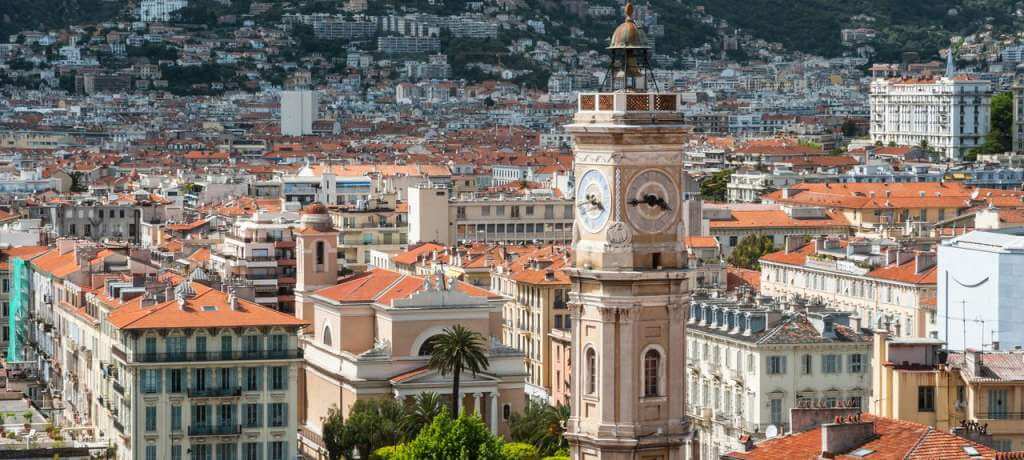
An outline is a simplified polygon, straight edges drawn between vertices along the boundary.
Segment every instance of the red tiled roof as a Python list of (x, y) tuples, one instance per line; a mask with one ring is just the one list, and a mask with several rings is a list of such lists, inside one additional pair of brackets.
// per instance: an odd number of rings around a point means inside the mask
[(228, 294), (195, 282), (191, 282), (195, 295), (187, 299), (184, 306), (180, 306), (177, 299), (142, 308), (142, 297), (138, 297), (111, 312), (108, 316), (108, 321), (115, 327), (122, 329), (158, 329), (200, 327), (240, 327), (263, 326), (303, 326), (307, 323), (295, 317), (242, 299), (237, 299), (237, 309), (231, 309), (228, 299)]
[[(842, 460), (862, 460), (866, 458), (880, 460), (995, 459), (997, 454), (994, 449), (951, 434), (942, 432), (921, 424), (864, 414), (861, 419), (874, 422), (875, 436), (843, 453), (833, 457)], [(822, 435), (820, 426), (807, 431), (767, 440), (757, 444), (750, 452), (730, 452), (723, 458), (747, 460), (816, 460), (822, 457)], [(873, 452), (867, 457), (856, 457), (848, 454), (859, 448), (869, 449)], [(963, 450), (963, 446), (970, 446), (977, 450), (980, 456), (972, 457)]]
[[(423, 289), (424, 283), (424, 278), (378, 268), (346, 278), (339, 284), (318, 290), (314, 293), (321, 297), (338, 302), (353, 303), (366, 303), (370, 302), (386, 304), (395, 299), (407, 298)], [(487, 299), (500, 297), (498, 295), (484, 289), (462, 282), (454, 282), (454, 288), (468, 295)]]

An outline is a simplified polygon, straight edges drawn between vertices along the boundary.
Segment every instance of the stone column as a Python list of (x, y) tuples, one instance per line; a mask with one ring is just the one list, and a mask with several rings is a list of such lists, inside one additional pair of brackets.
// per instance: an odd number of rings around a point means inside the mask
[(497, 434), (498, 430), (498, 399), (499, 393), (495, 392), (491, 392), (489, 397), (490, 399), (490, 411), (489, 409), (490, 426), (492, 433)]
[(473, 394), (474, 408), (474, 414), (480, 417), (481, 413), (481, 400), (482, 394), (478, 392)]

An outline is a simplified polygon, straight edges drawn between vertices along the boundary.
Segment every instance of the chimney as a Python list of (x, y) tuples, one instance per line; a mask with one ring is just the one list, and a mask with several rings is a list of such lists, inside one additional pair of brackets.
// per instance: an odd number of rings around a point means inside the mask
[(874, 421), (862, 421), (858, 415), (848, 417), (837, 417), (833, 423), (829, 423), (821, 425), (822, 445), (822, 451), (821, 456), (825, 458), (833, 458), (838, 455), (848, 452), (864, 444), (875, 437)]
[(804, 245), (805, 239), (801, 236), (789, 235), (785, 237), (785, 253), (789, 253), (793, 252), (797, 250)]
[(920, 274), (936, 265), (937, 254), (933, 252), (918, 252), (915, 256), (915, 274)]
[(908, 262), (914, 257), (914, 253), (911, 251), (902, 249), (897, 251), (896, 255), (896, 259), (895, 264), (901, 265)]
[(976, 349), (972, 348), (967, 348), (964, 352), (964, 362), (967, 373), (971, 376), (979, 376), (980, 367), (982, 360), (982, 353)]
[(59, 238), (57, 241), (57, 249), (59, 254), (62, 255), (66, 254), (74, 249), (77, 245), (77, 241), (71, 238)]

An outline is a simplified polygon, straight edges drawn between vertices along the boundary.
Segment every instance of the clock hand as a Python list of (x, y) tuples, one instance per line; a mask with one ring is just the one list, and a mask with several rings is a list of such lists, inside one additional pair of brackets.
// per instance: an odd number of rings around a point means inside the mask
[(645, 194), (642, 199), (638, 199), (634, 198), (629, 200), (628, 203), (632, 206), (636, 206), (640, 204), (645, 204), (648, 206), (653, 207), (657, 206), (664, 210), (671, 210), (664, 198), (651, 194)]

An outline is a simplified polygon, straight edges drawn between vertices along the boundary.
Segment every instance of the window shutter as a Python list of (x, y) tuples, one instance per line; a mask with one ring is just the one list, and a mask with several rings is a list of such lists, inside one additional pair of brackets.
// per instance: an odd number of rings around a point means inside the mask
[(288, 387), (289, 373), (288, 374), (289, 368), (288, 366), (282, 366), (282, 389), (287, 391)]

